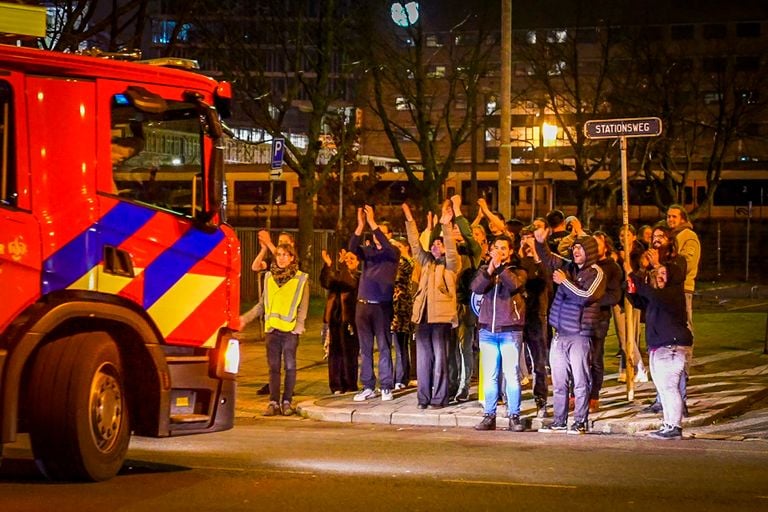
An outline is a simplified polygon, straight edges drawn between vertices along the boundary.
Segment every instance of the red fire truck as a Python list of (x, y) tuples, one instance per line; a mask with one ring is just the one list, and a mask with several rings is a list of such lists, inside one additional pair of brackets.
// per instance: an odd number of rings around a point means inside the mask
[(152, 65), (0, 45), (0, 334), (0, 442), (13, 443), (19, 433), (28, 431), (37, 465), (52, 479), (101, 480), (113, 477), (122, 466), (131, 434), (160, 437), (225, 430), (233, 425), (239, 346), (232, 333), (238, 328), (240, 248), (234, 232), (221, 218), (224, 188), (221, 117), (231, 93), (228, 85), (189, 71)]

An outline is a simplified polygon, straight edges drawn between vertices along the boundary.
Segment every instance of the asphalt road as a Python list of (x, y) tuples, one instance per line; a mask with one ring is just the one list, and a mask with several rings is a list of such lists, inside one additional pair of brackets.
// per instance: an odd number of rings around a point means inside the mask
[(711, 511), (768, 510), (768, 443), (691, 440), (668, 442), (620, 436), (490, 432), (477, 432), (468, 429), (398, 428), (392, 426), (321, 424), (295, 418), (256, 419), (225, 433), (167, 439), (134, 438), (124, 470), (111, 481), (94, 484), (51, 484), (38, 475), (23, 439), (6, 450), (0, 474), (0, 508), (4, 512), (35, 511), (90, 511), (349, 510), (384, 511), (409, 510), (498, 510), (502, 507), (527, 510), (680, 510)]

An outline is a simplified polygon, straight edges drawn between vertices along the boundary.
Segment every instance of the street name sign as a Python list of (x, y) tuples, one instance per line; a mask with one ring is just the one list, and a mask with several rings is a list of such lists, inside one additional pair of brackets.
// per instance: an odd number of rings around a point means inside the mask
[(282, 174), (282, 170), (284, 158), (285, 142), (285, 138), (275, 138), (272, 140), (271, 155), (271, 167), (270, 176), (271, 180), (279, 180)]
[(584, 126), (584, 133), (587, 138), (592, 139), (602, 139), (622, 137), (649, 137), (661, 135), (662, 129), (662, 122), (660, 118), (655, 117), (643, 118), (615, 119), (595, 120), (587, 121)]

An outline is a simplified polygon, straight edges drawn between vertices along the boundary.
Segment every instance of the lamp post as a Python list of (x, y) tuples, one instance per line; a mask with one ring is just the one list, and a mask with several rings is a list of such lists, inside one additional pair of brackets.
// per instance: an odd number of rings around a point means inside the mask
[(511, 209), (511, 139), (510, 135), (511, 113), (511, 70), (512, 48), (511, 28), (512, 18), (512, 0), (502, 0), (501, 35), (501, 83), (500, 100), (501, 106), (499, 158), (498, 163), (499, 192), (498, 209), (505, 218), (509, 218)]
[(341, 233), (343, 218), (343, 188), (345, 156), (345, 145), (346, 123), (346, 113), (343, 109), (342, 112), (341, 141), (340, 148), (341, 154), (339, 162), (339, 207), (337, 225), (337, 233)]

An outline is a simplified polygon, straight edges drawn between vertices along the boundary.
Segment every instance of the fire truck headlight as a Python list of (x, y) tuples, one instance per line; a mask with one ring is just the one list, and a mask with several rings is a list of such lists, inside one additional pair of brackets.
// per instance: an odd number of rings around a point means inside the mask
[(237, 374), (239, 370), (240, 358), (239, 340), (231, 337), (226, 343), (226, 347), (223, 354), (223, 370), (228, 373)]

